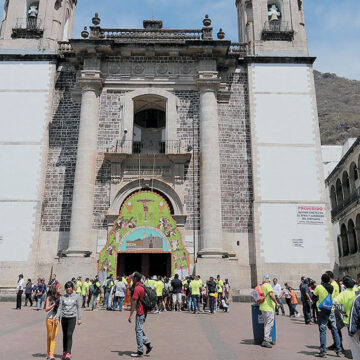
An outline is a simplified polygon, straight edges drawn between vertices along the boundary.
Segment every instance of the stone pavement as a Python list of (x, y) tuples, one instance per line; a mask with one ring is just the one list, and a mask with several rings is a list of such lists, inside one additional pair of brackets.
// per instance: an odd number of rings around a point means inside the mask
[[(248, 360), (287, 359), (313, 359), (318, 350), (319, 342), (318, 330), (316, 325), (304, 325), (302, 318), (292, 319), (285, 317), (277, 316), (277, 345), (272, 349), (265, 349), (252, 344), (252, 332), (250, 304), (233, 303), (228, 314), (219, 312), (214, 315), (171, 312), (148, 316), (145, 331), (155, 347), (153, 351), (147, 358), (156, 360), (181, 359), (211, 360), (216, 359), (227, 360), (244, 359)], [(129, 312), (108, 312), (100, 309), (94, 312), (86, 310), (83, 313), (83, 324), (76, 327), (74, 336), (73, 359), (95, 360), (130, 359), (129, 354), (136, 349), (136, 344), (134, 332), (134, 324), (129, 324), (127, 320)], [(13, 303), (0, 303), (0, 360), (25, 360), (46, 358), (46, 342), (45, 311), (36, 312), (33, 308), (24, 308), (20, 311), (15, 310)], [(62, 348), (62, 334), (60, 329), (56, 349), (56, 354), (61, 354)], [(328, 358), (335, 358), (335, 352), (329, 352)], [(331, 336), (328, 331), (328, 345), (332, 341)], [(344, 346), (348, 349), (346, 340)]]

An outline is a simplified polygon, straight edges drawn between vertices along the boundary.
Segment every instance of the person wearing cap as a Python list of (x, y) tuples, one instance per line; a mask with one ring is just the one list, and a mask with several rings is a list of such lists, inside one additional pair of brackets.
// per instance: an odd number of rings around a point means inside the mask
[(265, 301), (260, 304), (260, 310), (262, 314), (264, 322), (264, 339), (261, 346), (267, 348), (272, 348), (272, 345), (276, 345), (272, 340), (271, 336), (271, 332), (274, 325), (275, 313), (275, 307), (279, 307), (279, 304), (275, 298), (274, 291), (270, 283), (270, 276), (265, 275), (263, 280), (263, 284), (262, 284), (265, 297)]
[(16, 295), (17, 293), (16, 300), (16, 309), (21, 309), (22, 298), (22, 294), (24, 289), (24, 283), (23, 274), (19, 274), (18, 279), (18, 281), (16, 287)]

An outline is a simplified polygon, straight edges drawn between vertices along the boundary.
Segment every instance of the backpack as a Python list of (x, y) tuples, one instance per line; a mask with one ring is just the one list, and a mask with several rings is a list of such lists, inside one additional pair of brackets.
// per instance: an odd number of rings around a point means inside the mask
[(325, 299), (318, 305), (320, 306), (318, 306), (320, 310), (330, 313), (333, 306), (332, 295), (329, 293)]
[(252, 295), (257, 304), (260, 304), (264, 302), (266, 298), (263, 287), (262, 285), (258, 285), (253, 292)]
[(141, 300), (145, 311), (150, 311), (154, 310), (157, 304), (157, 296), (155, 290), (148, 286), (143, 285), (139, 285), (142, 286), (144, 289), (144, 296), (142, 300)]

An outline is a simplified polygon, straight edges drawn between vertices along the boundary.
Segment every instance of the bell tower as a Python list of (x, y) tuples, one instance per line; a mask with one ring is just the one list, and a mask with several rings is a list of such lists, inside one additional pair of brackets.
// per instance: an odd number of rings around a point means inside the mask
[(4, 8), (2, 18), (0, 36), (0, 49), (35, 49), (45, 51), (55, 52), (57, 48), (57, 41), (67, 41), (72, 35), (74, 16), (77, 0), (5, 0)]
[(248, 43), (250, 55), (299, 55), (304, 56), (308, 55), (308, 50), (304, 19), (303, 0), (236, 0), (238, 19), (238, 25), (239, 41)]

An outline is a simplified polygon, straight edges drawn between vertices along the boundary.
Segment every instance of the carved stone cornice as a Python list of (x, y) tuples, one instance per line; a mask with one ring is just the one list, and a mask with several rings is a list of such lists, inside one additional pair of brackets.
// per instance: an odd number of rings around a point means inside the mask
[(198, 76), (196, 80), (197, 85), (200, 92), (208, 92), (212, 91), (213, 92), (217, 92), (220, 86), (220, 80), (218, 77), (218, 72), (216, 71), (199, 71)]

